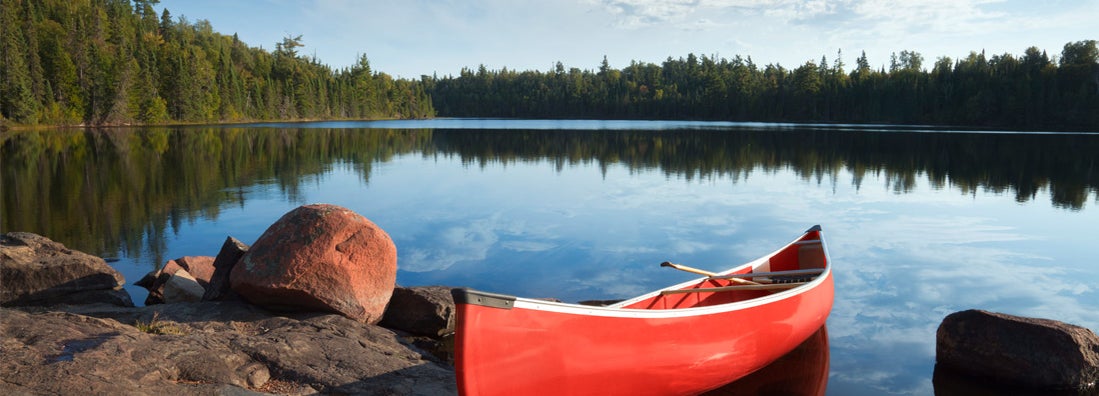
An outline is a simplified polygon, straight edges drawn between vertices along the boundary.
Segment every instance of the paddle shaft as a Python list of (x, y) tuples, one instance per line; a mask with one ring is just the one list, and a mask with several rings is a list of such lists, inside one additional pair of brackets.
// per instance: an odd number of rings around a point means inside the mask
[[(663, 267), (670, 267), (679, 270), (712, 277), (720, 276), (719, 274), (704, 270), (665, 261), (659, 265)], [(760, 285), (760, 283), (755, 282), (744, 279), (734, 278), (729, 278), (729, 280), (738, 283), (750, 285)]]

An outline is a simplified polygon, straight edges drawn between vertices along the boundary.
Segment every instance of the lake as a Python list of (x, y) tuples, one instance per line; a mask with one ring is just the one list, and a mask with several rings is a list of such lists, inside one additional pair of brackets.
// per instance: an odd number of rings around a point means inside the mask
[[(709, 270), (724, 269), (772, 251), (817, 223), (823, 227), (834, 264), (836, 300), (827, 324), (830, 395), (932, 395), (936, 328), (946, 314), (972, 308), (1056, 319), (1099, 330), (1095, 229), (1099, 221), (1099, 134), (953, 130), (921, 126), (764, 124), (723, 122), (438, 119), (407, 121), (276, 123), (247, 125), (18, 131), (2, 135), (3, 231), (37, 232), (76, 249), (111, 258), (130, 284), (168, 259), (191, 255), (215, 255), (228, 235), (250, 244), (275, 220), (298, 205), (321, 202), (349, 207), (386, 229), (398, 247), (398, 283), (404, 286), (435, 285), (464, 286), (491, 292), (565, 300), (620, 299), (689, 279), (693, 276), (657, 265), (667, 260)], [(147, 294), (139, 286), (126, 287), (139, 305)]]

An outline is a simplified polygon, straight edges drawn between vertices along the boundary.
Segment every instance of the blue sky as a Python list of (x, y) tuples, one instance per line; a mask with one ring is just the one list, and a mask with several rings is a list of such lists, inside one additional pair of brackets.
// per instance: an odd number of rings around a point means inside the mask
[(205, 18), (222, 34), (237, 34), (245, 43), (271, 50), (283, 37), (302, 35), (305, 46), (299, 51), (335, 68), (351, 66), (361, 53), (367, 55), (374, 70), (405, 78), (417, 78), (421, 75), (457, 75), (463, 67), (474, 69), (483, 64), (490, 69), (550, 70), (558, 60), (568, 67), (596, 69), (605, 55), (612, 67), (622, 69), (634, 60), (659, 64), (669, 57), (680, 58), (690, 53), (725, 58), (748, 55), (759, 65), (775, 63), (791, 68), (826, 57), (831, 64), (840, 50), (848, 70), (863, 50), (874, 68), (888, 64), (891, 53), (907, 50), (922, 53), (927, 68), (939, 57), (960, 58), (984, 49), (988, 55), (1008, 53), (1019, 56), (1032, 45), (1058, 56), (1065, 43), (1099, 37), (1099, 0), (1043, 1), (1019, 0), (539, 0), (162, 0), (157, 11), (167, 8), (174, 17), (184, 16), (191, 22)]

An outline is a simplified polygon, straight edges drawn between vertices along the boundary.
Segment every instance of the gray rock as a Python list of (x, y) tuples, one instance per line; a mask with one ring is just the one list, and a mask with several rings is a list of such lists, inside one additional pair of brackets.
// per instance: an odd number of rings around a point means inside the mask
[(207, 301), (233, 299), (237, 297), (230, 287), (229, 275), (236, 264), (247, 251), (249, 246), (231, 236), (227, 238), (215, 259), (213, 264), (214, 270), (202, 299)]
[(450, 287), (440, 286), (406, 288), (402, 287), (395, 288), (380, 324), (385, 327), (405, 331), (410, 333), (432, 337), (439, 337), (453, 332), (455, 307)]
[(24, 306), (66, 304), (82, 304), (100, 302), (126, 306), (134, 306), (129, 296), (122, 288), (124, 277), (101, 258), (67, 248), (62, 244), (36, 234), (20, 232), (11, 232), (0, 236), (0, 279), (4, 279), (0, 287), (0, 306)]
[(162, 288), (163, 303), (190, 302), (194, 302), (201, 301), (205, 292), (203, 287), (189, 272), (181, 270), (169, 276)]
[(297, 314), (282, 317), (240, 301), (164, 304), (130, 309), (102, 304), (62, 307), (66, 312), (33, 313), (0, 307), (0, 356), (0, 390), (14, 394), (248, 394), (269, 393), (292, 394), (340, 394), (443, 395), (456, 393), (454, 370), (426, 359), (421, 353), (402, 344), (394, 332), (335, 314)]
[(1021, 317), (978, 310), (968, 310), (947, 315), (937, 330), (936, 360), (941, 367), (974, 376), (983, 377), (1036, 389), (1093, 389), (1099, 377), (1099, 338), (1089, 329), (1053, 320)]

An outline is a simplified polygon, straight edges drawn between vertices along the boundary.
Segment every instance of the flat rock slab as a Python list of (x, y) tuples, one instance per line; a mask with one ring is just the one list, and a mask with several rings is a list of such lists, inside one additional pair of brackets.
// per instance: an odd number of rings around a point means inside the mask
[(282, 317), (240, 301), (164, 304), (133, 309), (102, 304), (62, 307), (66, 312), (31, 312), (0, 307), (0, 391), (9, 394), (173, 394), (189, 395), (278, 393), (283, 394), (318, 394), (448, 395), (456, 393), (454, 370), (426, 359), (423, 353), (402, 343), (392, 331), (334, 314), (300, 314)]

